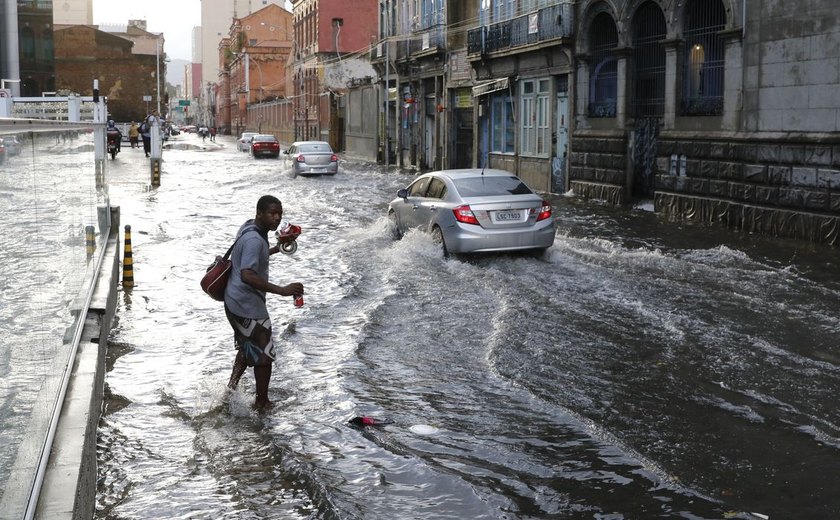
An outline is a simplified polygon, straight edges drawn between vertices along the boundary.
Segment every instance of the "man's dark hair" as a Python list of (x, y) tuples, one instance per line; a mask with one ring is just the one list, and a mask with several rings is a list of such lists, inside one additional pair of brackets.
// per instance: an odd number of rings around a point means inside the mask
[(258, 200), (256, 208), (257, 212), (260, 213), (265, 212), (271, 204), (275, 204), (279, 205), (282, 212), (282, 205), (281, 201), (277, 198), (273, 196), (269, 195), (264, 195)]

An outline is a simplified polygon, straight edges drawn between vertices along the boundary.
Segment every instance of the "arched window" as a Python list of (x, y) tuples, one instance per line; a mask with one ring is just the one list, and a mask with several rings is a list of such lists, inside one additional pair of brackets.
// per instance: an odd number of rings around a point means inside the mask
[(665, 50), (661, 43), (666, 35), (666, 24), (664, 16), (656, 2), (648, 1), (641, 5), (634, 15), (633, 22), (633, 37), (635, 70), (634, 93), (634, 108), (636, 117), (660, 117), (664, 111), (665, 83)]
[(723, 43), (718, 33), (726, 27), (726, 13), (721, 0), (689, 0), (685, 10), (684, 25), (685, 51), (682, 114), (694, 116), (721, 115), (723, 108), (724, 50)]
[(35, 44), (35, 38), (34, 31), (29, 27), (25, 27), (20, 30), (20, 54), (23, 59), (34, 60), (36, 51)]
[(590, 117), (615, 117), (616, 113), (617, 85), (617, 57), (615, 51), (618, 44), (617, 31), (613, 18), (607, 13), (600, 13), (594, 19), (590, 29), (589, 39), (591, 50), (591, 55), (589, 77), (589, 103), (588, 112)]

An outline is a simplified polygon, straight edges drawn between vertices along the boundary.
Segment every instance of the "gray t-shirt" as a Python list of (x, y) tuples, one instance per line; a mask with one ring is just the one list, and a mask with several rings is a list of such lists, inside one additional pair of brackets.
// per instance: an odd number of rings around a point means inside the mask
[(244, 318), (261, 319), (269, 317), (266, 305), (266, 296), (264, 291), (259, 291), (242, 281), (241, 270), (249, 269), (255, 272), (262, 279), (268, 281), (269, 271), (269, 247), (267, 239), (267, 232), (252, 220), (243, 223), (236, 236), (242, 236), (237, 241), (231, 254), (232, 268), (225, 292), (225, 304), (233, 314)]

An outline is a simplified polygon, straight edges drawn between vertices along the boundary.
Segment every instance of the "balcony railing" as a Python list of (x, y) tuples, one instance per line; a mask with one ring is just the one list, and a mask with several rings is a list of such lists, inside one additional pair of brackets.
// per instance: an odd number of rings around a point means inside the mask
[(412, 32), (411, 37), (405, 41), (400, 43), (398, 50), (398, 59), (403, 59), (422, 54), (434, 53), (445, 49), (445, 24), (436, 24), (417, 31)]
[(468, 55), (484, 54), (514, 49), (518, 47), (540, 43), (573, 35), (573, 14), (572, 5), (564, 3), (548, 7), (514, 18), (486, 26), (482, 26), (468, 31)]

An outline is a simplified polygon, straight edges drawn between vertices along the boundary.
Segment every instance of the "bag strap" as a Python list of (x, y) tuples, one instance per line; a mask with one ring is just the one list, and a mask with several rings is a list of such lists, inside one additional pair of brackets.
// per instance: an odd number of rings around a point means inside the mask
[(223, 257), (224, 260), (227, 260), (230, 256), (235, 245), (241, 237), (245, 235), (248, 231), (258, 231), (257, 225), (253, 225), (244, 229), (241, 234), (238, 235), (234, 242), (229, 248), (226, 252)]

